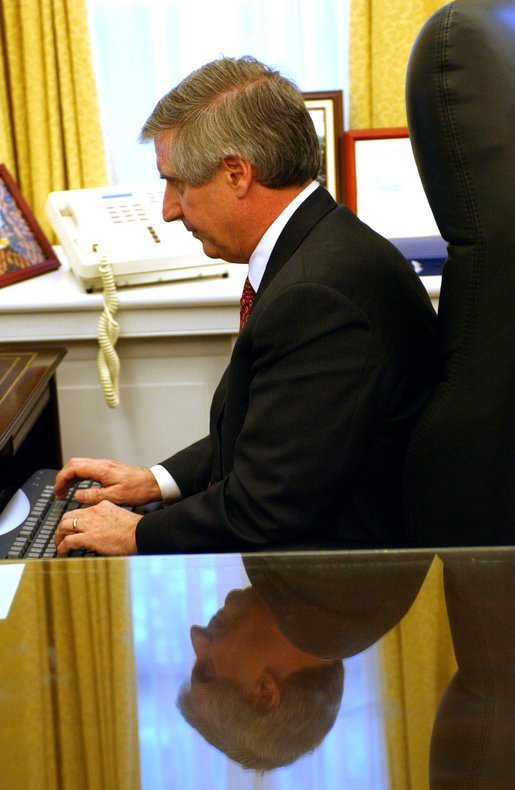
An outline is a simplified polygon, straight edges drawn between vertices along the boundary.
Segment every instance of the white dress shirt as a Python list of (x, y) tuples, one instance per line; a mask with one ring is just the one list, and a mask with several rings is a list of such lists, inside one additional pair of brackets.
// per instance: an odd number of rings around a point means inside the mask
[[(250, 282), (255, 292), (257, 292), (273, 249), (279, 237), (289, 220), (298, 208), (319, 186), (318, 182), (313, 181), (292, 200), (270, 226), (259, 241), (249, 260), (248, 267), (248, 274)], [(162, 465), (149, 467), (161, 490), (163, 502), (170, 504), (181, 499), (181, 492), (175, 480)]]

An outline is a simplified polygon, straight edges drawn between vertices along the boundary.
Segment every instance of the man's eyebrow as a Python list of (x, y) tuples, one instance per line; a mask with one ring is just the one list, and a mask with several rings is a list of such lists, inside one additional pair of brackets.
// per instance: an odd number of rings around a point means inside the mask
[(176, 175), (172, 174), (167, 175), (165, 174), (160, 174), (160, 179), (172, 182), (181, 183), (183, 183), (183, 180)]

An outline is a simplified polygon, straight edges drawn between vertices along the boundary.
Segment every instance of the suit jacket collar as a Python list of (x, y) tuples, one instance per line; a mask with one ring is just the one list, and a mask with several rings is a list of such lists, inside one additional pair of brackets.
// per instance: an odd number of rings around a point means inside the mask
[(256, 296), (256, 303), (276, 275), (293, 254), (313, 228), (323, 217), (336, 208), (337, 205), (332, 196), (321, 186), (305, 200), (289, 220), (278, 239), (273, 249)]

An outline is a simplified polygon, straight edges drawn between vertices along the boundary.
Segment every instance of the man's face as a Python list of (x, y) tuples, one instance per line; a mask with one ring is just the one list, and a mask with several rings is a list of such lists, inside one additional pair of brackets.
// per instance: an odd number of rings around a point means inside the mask
[(233, 590), (227, 595), (224, 607), (211, 619), (206, 627), (192, 626), (190, 635), (196, 658), (191, 677), (192, 695), (192, 704), (197, 709), (202, 710), (204, 700), (209, 691), (210, 682), (217, 679), (226, 679), (238, 684), (250, 694), (262, 668), (260, 649), (266, 627), (266, 621), (269, 616), (268, 611), (259, 597), (251, 587), (244, 590)]
[(229, 262), (241, 263), (248, 261), (248, 255), (242, 245), (243, 235), (237, 221), (238, 201), (231, 186), (229, 175), (225, 168), (221, 165), (211, 180), (200, 186), (192, 186), (178, 178), (170, 163), (170, 151), (173, 144), (173, 133), (167, 133), (156, 137), (155, 144), (158, 171), (166, 183), (163, 203), (163, 217), (166, 222), (181, 220), (186, 228), (193, 236), (201, 241), (204, 252), (209, 258), (221, 258)]

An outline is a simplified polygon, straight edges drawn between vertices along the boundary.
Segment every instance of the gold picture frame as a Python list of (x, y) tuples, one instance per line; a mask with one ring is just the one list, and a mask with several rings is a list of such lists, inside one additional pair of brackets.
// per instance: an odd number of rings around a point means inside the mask
[(322, 164), (318, 179), (328, 190), (337, 202), (344, 202), (343, 143), (343, 129), (344, 125), (343, 110), (343, 90), (303, 93), (305, 104), (313, 120), (322, 151)]

